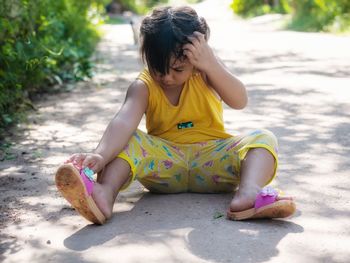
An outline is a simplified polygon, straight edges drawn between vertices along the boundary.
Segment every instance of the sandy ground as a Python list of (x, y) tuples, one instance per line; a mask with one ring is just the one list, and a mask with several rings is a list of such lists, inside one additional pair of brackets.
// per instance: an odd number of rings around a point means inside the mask
[[(210, 43), (218, 54), (236, 75), (246, 84), (250, 99), (248, 107), (240, 112), (225, 108), (225, 123), (229, 131), (234, 133), (256, 128), (268, 128), (276, 134), (280, 143), (280, 159), (279, 176), (273, 184), (297, 198), (298, 210), (295, 216), (287, 220), (261, 220), (245, 222), (232, 222), (219, 215), (225, 214), (232, 194), (216, 195), (182, 194), (172, 195), (153, 195), (146, 192), (136, 181), (128, 191), (120, 194), (114, 208), (115, 216), (105, 225), (101, 227), (90, 225), (75, 213), (58, 193), (54, 184), (54, 173), (60, 163), (71, 153), (94, 149), (105, 127), (121, 105), (128, 86), (142, 68), (129, 25), (109, 25), (104, 27), (106, 34), (96, 55), (98, 69), (96, 75), (91, 81), (78, 84), (69, 92), (47, 97), (38, 104), (39, 110), (29, 116), (29, 123), (21, 126), (11, 139), (14, 143), (11, 152), (16, 158), (0, 162), (0, 206), (1, 210), (0, 229), (0, 262), (15, 262), (283, 262), (350, 262), (350, 194), (349, 189), (350, 121), (350, 37), (325, 34), (288, 32), (278, 29), (281, 20), (279, 16), (268, 16), (247, 21), (242, 21), (233, 17), (223, 2), (208, 0), (196, 6), (200, 14), (207, 18), (212, 30)], [(144, 129), (144, 121), (140, 127)]]

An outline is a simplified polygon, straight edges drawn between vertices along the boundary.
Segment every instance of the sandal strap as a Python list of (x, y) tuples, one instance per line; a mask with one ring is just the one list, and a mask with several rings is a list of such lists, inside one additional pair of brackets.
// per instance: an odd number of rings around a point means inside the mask
[(255, 202), (254, 208), (257, 209), (270, 204), (274, 203), (276, 200), (278, 195), (278, 191), (273, 188), (269, 186), (268, 186), (266, 187), (265, 187), (257, 194)]
[(90, 169), (86, 167), (86, 168), (80, 170), (80, 174), (83, 181), (87, 190), (88, 194), (91, 195), (93, 191), (94, 182), (93, 175), (93, 171)]

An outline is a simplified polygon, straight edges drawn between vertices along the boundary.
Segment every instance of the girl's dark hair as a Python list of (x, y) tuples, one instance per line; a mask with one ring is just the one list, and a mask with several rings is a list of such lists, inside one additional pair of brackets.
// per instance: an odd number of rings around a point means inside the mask
[(186, 6), (183, 7), (161, 7), (154, 9), (151, 15), (144, 18), (142, 22), (140, 30), (141, 48), (140, 50), (142, 59), (147, 65), (150, 70), (158, 72), (162, 74), (167, 74), (169, 71), (171, 57), (173, 56), (177, 59), (183, 59), (184, 57), (182, 47), (185, 44), (190, 42), (187, 37), (192, 35), (195, 30), (205, 35), (205, 39), (208, 39), (210, 30), (204, 18), (198, 16), (195, 10)]

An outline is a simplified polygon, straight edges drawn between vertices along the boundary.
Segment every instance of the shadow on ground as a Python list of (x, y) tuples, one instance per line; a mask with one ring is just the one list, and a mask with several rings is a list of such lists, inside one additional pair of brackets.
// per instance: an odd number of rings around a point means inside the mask
[[(140, 246), (149, 247), (161, 246), (165, 251), (171, 262), (180, 262), (183, 258), (179, 252), (176, 242), (185, 244), (192, 253), (204, 259), (216, 262), (227, 262), (228, 258), (233, 260), (229, 262), (263, 262), (277, 255), (278, 253), (277, 245), (286, 235), (303, 232), (303, 227), (292, 222), (273, 220), (253, 220), (245, 222), (235, 222), (226, 220), (224, 216), (216, 218), (219, 214), (224, 215), (230, 200), (231, 195), (227, 194), (210, 195), (192, 194), (158, 195), (146, 193), (135, 205), (130, 211), (121, 212), (115, 215), (110, 222), (103, 226), (97, 226), (91, 225), (84, 227), (65, 239), (64, 244), (68, 249), (76, 251), (85, 251), (97, 246), (113, 246), (116, 250), (131, 253)], [(239, 252), (244, 244), (250, 243), (249, 247), (244, 247), (245, 253)], [(185, 239), (180, 237), (185, 233)]]

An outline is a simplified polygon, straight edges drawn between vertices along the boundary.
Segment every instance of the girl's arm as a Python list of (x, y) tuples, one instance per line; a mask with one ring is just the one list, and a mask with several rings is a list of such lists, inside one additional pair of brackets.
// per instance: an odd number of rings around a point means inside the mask
[(93, 151), (103, 157), (103, 167), (119, 154), (127, 144), (133, 133), (137, 128), (148, 105), (148, 89), (142, 81), (136, 79), (130, 86), (127, 92), (125, 100), (121, 108), (114, 118), (111, 121), (107, 127), (95, 151)]
[(235, 109), (241, 109), (245, 107), (247, 103), (247, 93), (244, 84), (233, 75), (220, 60), (216, 57), (204, 38), (204, 35), (198, 32), (194, 32), (193, 36), (189, 37), (190, 42), (192, 43), (184, 45), (184, 53), (192, 64), (198, 69), (205, 74), (207, 83), (214, 89), (226, 104)]

